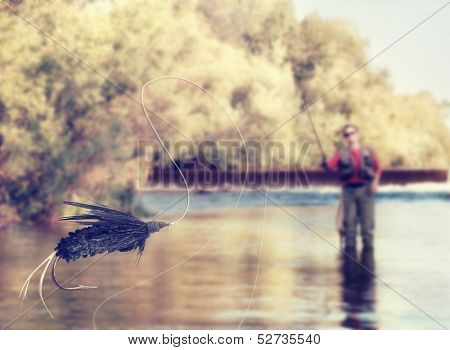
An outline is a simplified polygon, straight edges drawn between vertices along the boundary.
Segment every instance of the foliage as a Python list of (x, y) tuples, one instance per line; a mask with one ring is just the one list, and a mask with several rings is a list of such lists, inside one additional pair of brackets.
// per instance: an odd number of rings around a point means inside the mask
[[(364, 41), (349, 24), (312, 15), (301, 21), (296, 21), (290, 1), (243, 2), (239, 1), (126, 1), (96, 1), (18, 2), (13, 5), (18, 13), (46, 33), (47, 37), (4, 7), (0, 11), (0, 137), (3, 141), (0, 150), (0, 197), (10, 212), (11, 208), (24, 220), (50, 219), (61, 200), (79, 196), (100, 198), (107, 202), (116, 201), (124, 208), (130, 208), (137, 181), (137, 141), (153, 137), (145, 123), (139, 101), (140, 88), (144, 82), (162, 75), (176, 75), (192, 80), (211, 92), (240, 127), (246, 139), (260, 139), (367, 61)], [(427, 92), (410, 95), (395, 95), (389, 83), (387, 73), (366, 66), (310, 107), (326, 150), (330, 154), (340, 141), (339, 128), (349, 120), (359, 125), (367, 143), (376, 149), (385, 167), (449, 167), (450, 133), (444, 122), (444, 108)], [(239, 139), (232, 123), (212, 98), (186, 82), (165, 80), (148, 87), (145, 93), (146, 105), (156, 114), (155, 123), (164, 140), (176, 141), (189, 139), (197, 142), (205, 140)], [(312, 130), (303, 113), (264, 140), (277, 140), (285, 144), (313, 139)], [(314, 148), (304, 163), (308, 166), (318, 166), (318, 149)], [(282, 166), (284, 161), (275, 159), (275, 164)], [(234, 161), (222, 162), (224, 168)]]

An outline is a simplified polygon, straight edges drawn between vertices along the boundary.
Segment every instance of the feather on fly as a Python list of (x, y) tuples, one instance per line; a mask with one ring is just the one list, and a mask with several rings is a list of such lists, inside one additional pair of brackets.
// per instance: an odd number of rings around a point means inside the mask
[(98, 206), (75, 202), (65, 201), (64, 204), (88, 210), (86, 213), (64, 217), (59, 220), (64, 221), (76, 222), (84, 227), (71, 232), (60, 240), (55, 249), (44, 261), (33, 270), (26, 280), (19, 295), (24, 300), (26, 296), (29, 284), (32, 277), (41, 267), (45, 265), (44, 269), (41, 275), (39, 287), (39, 294), (42, 301), (49, 314), (53, 317), (44, 300), (42, 290), (44, 278), (46, 272), (52, 260), (55, 258), (52, 270), (52, 277), (55, 284), (60, 288), (66, 290), (92, 289), (97, 287), (80, 285), (73, 287), (64, 287), (56, 278), (56, 266), (59, 260), (62, 259), (69, 263), (79, 259), (104, 253), (138, 251), (139, 258), (144, 250), (147, 239), (154, 233), (165, 227), (171, 226), (171, 224), (153, 221), (149, 222), (144, 222), (133, 216), (107, 207), (102, 205)]

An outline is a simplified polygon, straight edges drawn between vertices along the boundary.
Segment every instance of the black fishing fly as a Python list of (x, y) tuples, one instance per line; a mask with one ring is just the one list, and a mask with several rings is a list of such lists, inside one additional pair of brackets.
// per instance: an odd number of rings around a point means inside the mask
[(66, 290), (76, 290), (98, 288), (94, 286), (79, 285), (75, 287), (64, 287), (56, 278), (56, 266), (59, 260), (62, 259), (69, 263), (78, 259), (103, 253), (126, 252), (137, 250), (140, 258), (144, 250), (146, 241), (152, 233), (154, 233), (165, 227), (171, 226), (171, 224), (156, 221), (144, 222), (133, 216), (125, 213), (108, 208), (102, 205), (98, 206), (74, 202), (65, 201), (64, 204), (89, 210), (84, 214), (70, 216), (61, 218), (60, 221), (70, 221), (86, 226), (69, 233), (67, 237), (62, 238), (52, 254), (33, 270), (26, 280), (19, 295), (22, 296), (22, 302), (25, 299), (30, 281), (32, 277), (41, 267), (45, 265), (44, 269), (41, 275), (39, 287), (39, 294), (43, 303), (49, 314), (53, 317), (46, 305), (43, 296), (42, 289), (45, 274), (52, 260), (56, 257), (53, 264), (52, 273), (52, 277), (55, 284), (60, 288)]

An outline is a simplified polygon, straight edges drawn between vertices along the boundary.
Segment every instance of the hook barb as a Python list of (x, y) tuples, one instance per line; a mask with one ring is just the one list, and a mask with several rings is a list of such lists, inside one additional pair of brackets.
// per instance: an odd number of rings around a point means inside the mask
[(75, 287), (66, 287), (64, 286), (57, 280), (56, 275), (56, 266), (60, 259), (60, 257), (57, 257), (54, 262), (52, 269), (52, 278), (54, 282), (60, 289), (65, 290), (72, 290), (91, 289), (95, 289), (98, 287), (96, 286), (91, 286), (79, 285)]

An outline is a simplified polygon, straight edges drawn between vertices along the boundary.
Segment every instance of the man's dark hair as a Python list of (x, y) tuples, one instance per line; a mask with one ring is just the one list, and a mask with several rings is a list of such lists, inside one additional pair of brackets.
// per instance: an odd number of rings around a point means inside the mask
[(355, 124), (349, 123), (345, 125), (344, 126), (342, 129), (342, 134), (343, 136), (348, 128), (353, 128), (357, 133), (358, 129), (358, 128)]

